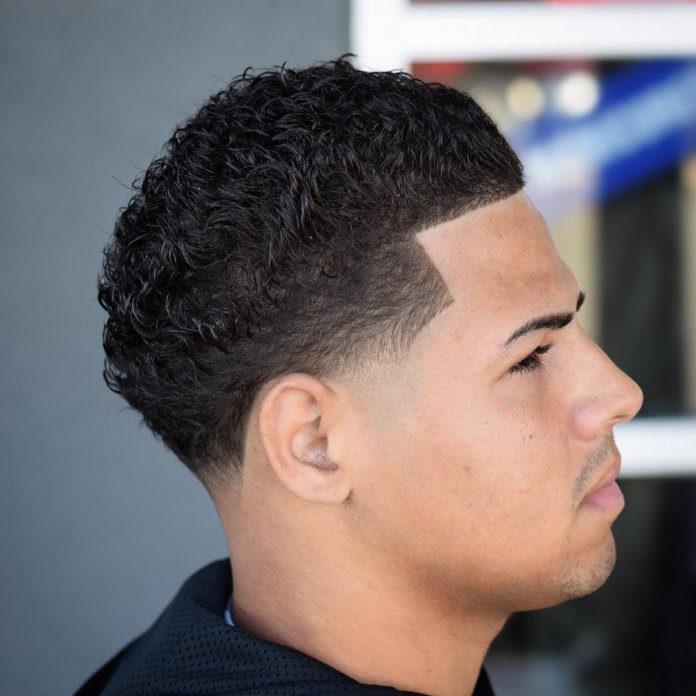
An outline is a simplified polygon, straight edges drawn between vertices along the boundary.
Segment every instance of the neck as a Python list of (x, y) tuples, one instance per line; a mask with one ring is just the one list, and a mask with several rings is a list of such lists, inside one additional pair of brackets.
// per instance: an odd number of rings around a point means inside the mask
[(236, 625), (250, 634), (295, 648), (363, 683), (391, 686), (403, 690), (442, 696), (467, 696), (473, 692), (486, 651), (507, 617), (475, 612), (459, 599), (434, 595), (432, 583), (408, 581), (401, 572), (388, 572), (356, 552), (354, 544), (343, 544), (334, 536), (328, 541), (325, 523), (299, 527), (286, 518), (265, 515), (262, 535), (246, 514), (236, 515), (234, 522), (223, 519), (233, 561), (233, 593), (232, 614)]

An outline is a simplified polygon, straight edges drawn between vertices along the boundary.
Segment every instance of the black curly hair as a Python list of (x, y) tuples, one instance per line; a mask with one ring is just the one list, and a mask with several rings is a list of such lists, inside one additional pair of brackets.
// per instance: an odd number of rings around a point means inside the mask
[(98, 289), (99, 301), (109, 314), (104, 330), (106, 384), (142, 413), (144, 421), (209, 488), (239, 475), (248, 413), (261, 385), (275, 377), (296, 370), (319, 376), (334, 374), (384, 355), (398, 355), (425, 324), (451, 301), (444, 282), (415, 238), (417, 231), (516, 193), (524, 186), (521, 164), (492, 121), (470, 96), (438, 84), (426, 84), (402, 72), (362, 72), (345, 58), (304, 69), (280, 68), (255, 74), (248, 70), (204, 104), (197, 114), (174, 132), (163, 153), (134, 184), (134, 195), (117, 220), (114, 235), (106, 249)]

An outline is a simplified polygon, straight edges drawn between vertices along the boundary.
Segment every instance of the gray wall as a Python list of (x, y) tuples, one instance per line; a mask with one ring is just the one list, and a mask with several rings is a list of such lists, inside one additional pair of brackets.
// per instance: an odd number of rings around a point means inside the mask
[(204, 490), (107, 389), (101, 380), (101, 312), (94, 295), (100, 254), (117, 212), (130, 195), (120, 182), (129, 183), (151, 160), (176, 124), (247, 65), (265, 67), (285, 61), (298, 65), (339, 55), (348, 45), (348, 0), (248, 0), (53, 1), (5, 0), (0, 6), (1, 151), (0, 156), (0, 445), (2, 473), (0, 500), (2, 623), (0, 651), (0, 692), (8, 694), (70, 694), (90, 672), (153, 619), (192, 570), (225, 553), (224, 539)]

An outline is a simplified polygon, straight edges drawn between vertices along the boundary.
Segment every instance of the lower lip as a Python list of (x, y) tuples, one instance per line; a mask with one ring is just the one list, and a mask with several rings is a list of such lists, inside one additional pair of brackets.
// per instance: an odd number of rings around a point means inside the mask
[(612, 482), (594, 492), (583, 499), (583, 504), (598, 508), (605, 510), (614, 510), (621, 509), (624, 505), (624, 497), (616, 481)]

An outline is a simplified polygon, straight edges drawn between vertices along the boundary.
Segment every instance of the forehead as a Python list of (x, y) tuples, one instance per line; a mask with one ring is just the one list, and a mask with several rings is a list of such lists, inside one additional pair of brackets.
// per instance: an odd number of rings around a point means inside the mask
[(478, 309), (488, 316), (517, 316), (521, 310), (528, 311), (537, 309), (544, 312), (559, 310), (567, 311), (567, 289), (572, 280), (570, 273), (559, 257), (543, 220), (524, 193), (520, 193), (419, 233), (417, 238), (443, 278), (454, 300), (453, 310), (457, 306), (469, 316)]

